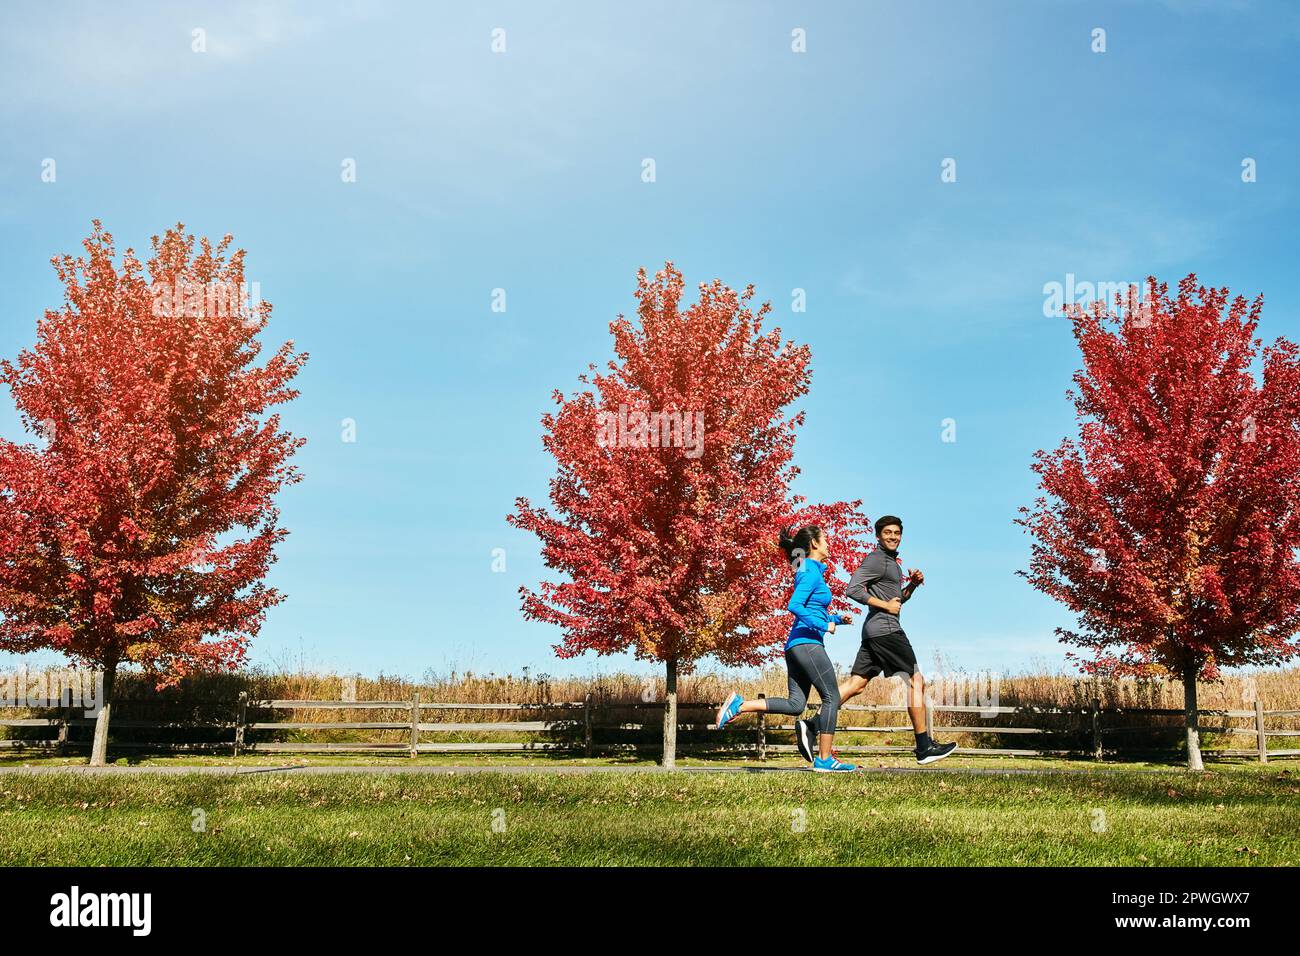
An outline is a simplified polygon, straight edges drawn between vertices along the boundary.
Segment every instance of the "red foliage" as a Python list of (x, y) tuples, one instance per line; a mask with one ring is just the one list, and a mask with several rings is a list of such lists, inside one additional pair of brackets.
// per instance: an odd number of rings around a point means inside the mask
[(254, 338), (270, 318), (269, 303), (252, 313), (231, 294), (218, 309), (212, 292), (172, 301), (176, 289), (243, 290), (243, 250), (227, 255), (230, 235), (214, 248), (205, 238), (197, 255), (181, 224), (152, 240), (153, 256), (145, 268), (128, 248), (118, 271), (112, 237), (96, 221), (83, 256), (52, 259), (65, 288), (66, 304), (38, 322), (36, 346), (0, 366), (27, 429), (44, 437), (44, 446), (0, 441), (0, 648), (17, 652), (54, 648), (80, 663), (111, 668), (124, 661), (141, 665), (165, 686), (192, 669), (238, 666), (269, 607), (283, 597), (261, 583), (284, 531), (271, 498), (283, 486), (301, 479), (287, 460), (304, 441), (278, 430), (279, 416), (262, 412), (297, 395), (287, 385), (307, 359), (286, 342), (261, 368), (253, 364), (262, 346)]
[[(1063, 641), (1090, 650), (1092, 659), (1080, 662), (1087, 673), (1143, 674), (1163, 668), (1179, 676), (1216, 678), (1220, 666), (1279, 663), (1300, 651), (1293, 641), (1300, 619), (1300, 365), (1296, 345), (1282, 338), (1264, 349), (1255, 337), (1263, 296), (1248, 304), (1240, 295), (1228, 303), (1228, 289), (1205, 289), (1189, 274), (1173, 299), (1151, 278), (1149, 306), (1112, 315), (1097, 302), (1090, 311), (1075, 310), (1071, 321), (1086, 366), (1074, 376), (1080, 437), (1035, 457), (1044, 495), (1020, 522), (1034, 538), (1029, 581), (1079, 614), (1080, 632), (1059, 630)], [(1258, 381), (1250, 366), (1262, 358)]]
[[(726, 664), (753, 664), (770, 657), (791, 624), (786, 608), (793, 572), (775, 542), (782, 523), (817, 521), (832, 535), (828, 583), (838, 597), (846, 584), (833, 573), (860, 558), (868, 522), (857, 501), (810, 507), (789, 493), (795, 430), (804, 415), (786, 418), (783, 409), (808, 391), (810, 351), (761, 328), (770, 305), (751, 310), (752, 286), (739, 294), (716, 281), (700, 285), (699, 301), (679, 312), (683, 277), (669, 262), (652, 280), (638, 272), (638, 323), (620, 317), (610, 325), (618, 362), (579, 380), (590, 387), (567, 398), (556, 390), (557, 413), (543, 415), (544, 444), (559, 463), (549, 494), (557, 516), (520, 498), (509, 523), (539, 535), (546, 564), (569, 580), (542, 583), (538, 592), (521, 587), (524, 617), (562, 626), (565, 639), (554, 649), (560, 657), (631, 650), (641, 659), (689, 662), (710, 654)], [(682, 413), (685, 420), (703, 422), (702, 442), (679, 448), (635, 427), (637, 413)], [(607, 423), (625, 418), (628, 435)]]

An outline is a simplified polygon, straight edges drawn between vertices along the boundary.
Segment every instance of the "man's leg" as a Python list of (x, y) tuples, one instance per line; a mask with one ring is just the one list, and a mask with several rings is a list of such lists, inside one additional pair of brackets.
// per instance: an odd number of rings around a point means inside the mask
[(924, 733), (926, 728), (925, 719), (925, 683), (922, 673), (918, 670), (912, 674), (909, 683), (908, 711), (914, 731), (918, 736)]
[(841, 705), (864, 690), (868, 683), (868, 678), (855, 674), (851, 674), (838, 685)]
[(909, 682), (909, 697), (908, 710), (916, 738), (916, 752), (918, 763), (927, 764), (945, 758), (957, 748), (955, 743), (939, 744), (932, 739), (926, 729), (926, 686), (923, 676), (919, 671), (914, 671)]
[(841, 705), (864, 690), (871, 678), (880, 672), (880, 668), (872, 656), (867, 640), (865, 638), (855, 658), (850, 674), (838, 687)]
[(916, 738), (916, 754), (918, 763), (927, 764), (948, 756), (955, 748), (955, 743), (935, 744), (926, 730), (926, 683), (916, 661), (915, 654), (905, 633), (901, 630), (873, 643), (873, 653), (879, 656), (887, 672), (902, 677), (908, 686), (907, 708)]

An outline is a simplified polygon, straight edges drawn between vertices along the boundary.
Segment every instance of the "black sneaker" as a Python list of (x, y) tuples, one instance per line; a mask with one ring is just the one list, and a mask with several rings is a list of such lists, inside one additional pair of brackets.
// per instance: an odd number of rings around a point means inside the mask
[(950, 755), (956, 748), (956, 743), (939, 744), (931, 742), (927, 749), (923, 750), (918, 748), (916, 752), (917, 763), (923, 765), (933, 763)]
[(800, 755), (809, 763), (813, 762), (815, 754), (816, 728), (814, 720), (804, 719), (797, 719), (795, 723), (795, 742)]

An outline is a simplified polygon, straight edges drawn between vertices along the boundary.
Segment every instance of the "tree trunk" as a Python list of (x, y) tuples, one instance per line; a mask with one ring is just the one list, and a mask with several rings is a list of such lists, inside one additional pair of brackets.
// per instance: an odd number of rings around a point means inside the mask
[(1183, 678), (1184, 686), (1186, 734), (1188, 769), (1192, 771), (1200, 771), (1204, 769), (1200, 750), (1198, 713), (1197, 708), (1197, 678), (1200, 668), (1193, 666), (1186, 671)]
[(666, 662), (666, 697), (664, 711), (664, 726), (662, 766), (666, 769), (675, 769), (677, 726), (677, 662), (675, 658)]
[(108, 735), (116, 672), (116, 660), (105, 665), (101, 708), (96, 718), (92, 748), (89, 762), (90, 766), (99, 767), (106, 766)]

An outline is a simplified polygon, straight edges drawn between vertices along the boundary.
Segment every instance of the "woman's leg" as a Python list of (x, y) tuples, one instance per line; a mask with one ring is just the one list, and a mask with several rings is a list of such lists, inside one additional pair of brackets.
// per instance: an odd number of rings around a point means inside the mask
[(788, 690), (786, 698), (768, 698), (743, 701), (739, 713), (762, 712), (793, 716), (801, 715), (807, 706), (807, 693), (812, 684), (811, 675), (805, 670), (795, 652), (808, 645), (800, 645), (785, 652), (788, 677)]
[(821, 696), (821, 706), (818, 721), (819, 736), (818, 743), (819, 756), (824, 759), (830, 756), (840, 703), (840, 696), (834, 667), (822, 645), (809, 644), (799, 646), (791, 650), (800, 652), (800, 669), (807, 674)]

